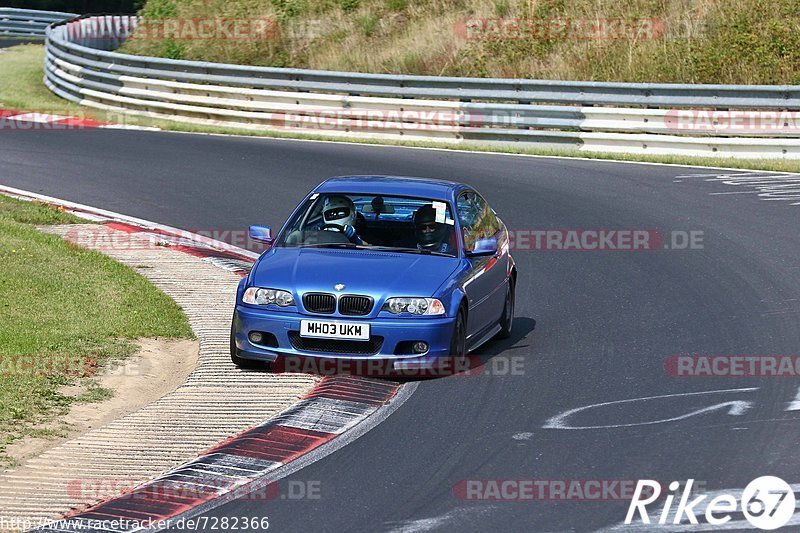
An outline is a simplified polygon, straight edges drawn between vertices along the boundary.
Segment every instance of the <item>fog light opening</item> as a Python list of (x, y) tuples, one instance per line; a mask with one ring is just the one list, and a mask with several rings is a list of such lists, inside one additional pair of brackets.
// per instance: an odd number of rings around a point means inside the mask
[(251, 343), (256, 344), (261, 344), (263, 340), (263, 335), (261, 332), (253, 331), (254, 332), (250, 332), (248, 337)]
[(427, 352), (429, 348), (428, 344), (425, 342), (419, 341), (414, 343), (412, 347), (413, 351), (417, 354), (421, 354)]

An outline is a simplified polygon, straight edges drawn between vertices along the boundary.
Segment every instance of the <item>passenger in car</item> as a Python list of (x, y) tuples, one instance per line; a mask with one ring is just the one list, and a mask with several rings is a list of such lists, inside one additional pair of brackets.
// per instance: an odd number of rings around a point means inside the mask
[(426, 204), (419, 208), (414, 215), (414, 225), (418, 249), (452, 254), (455, 250), (455, 248), (448, 238), (450, 233), (446, 224), (437, 222), (436, 217), (436, 211), (431, 204)]

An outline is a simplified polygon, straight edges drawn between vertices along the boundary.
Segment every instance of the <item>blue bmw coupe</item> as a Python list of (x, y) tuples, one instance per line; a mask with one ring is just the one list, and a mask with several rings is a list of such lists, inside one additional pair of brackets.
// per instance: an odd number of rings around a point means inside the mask
[(238, 287), (231, 332), (231, 358), (236, 365), (244, 367), (271, 362), (283, 356), (381, 360), (393, 370), (429, 368), (448, 358), (462, 358), (492, 337), (509, 337), (514, 317), (516, 266), (509, 252), (509, 237), (507, 228), (476, 189), (460, 183), (430, 179), (383, 176), (352, 176), (327, 179), (304, 198), (275, 237), (268, 226), (250, 226), (250, 238), (270, 244)]

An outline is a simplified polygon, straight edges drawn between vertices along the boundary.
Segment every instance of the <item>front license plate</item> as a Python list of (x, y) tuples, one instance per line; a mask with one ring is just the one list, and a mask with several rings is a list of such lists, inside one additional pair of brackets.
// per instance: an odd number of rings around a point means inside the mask
[(370, 336), (370, 328), (369, 324), (352, 323), (332, 321), (306, 320), (301, 320), (301, 326), (300, 335), (306, 337), (357, 340), (369, 340)]

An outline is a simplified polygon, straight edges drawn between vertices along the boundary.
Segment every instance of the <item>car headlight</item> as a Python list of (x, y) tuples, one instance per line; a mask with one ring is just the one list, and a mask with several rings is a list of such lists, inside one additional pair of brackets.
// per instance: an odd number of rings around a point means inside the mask
[(419, 298), (400, 297), (396, 298), (389, 298), (384, 304), (383, 309), (393, 314), (399, 314), (405, 312), (416, 315), (441, 315), (445, 313), (444, 307), (440, 300), (432, 298)]
[(267, 305), (274, 304), (283, 307), (294, 305), (294, 299), (291, 293), (287, 291), (276, 289), (253, 287), (248, 287), (243, 296), (243, 302), (248, 304), (257, 305)]

